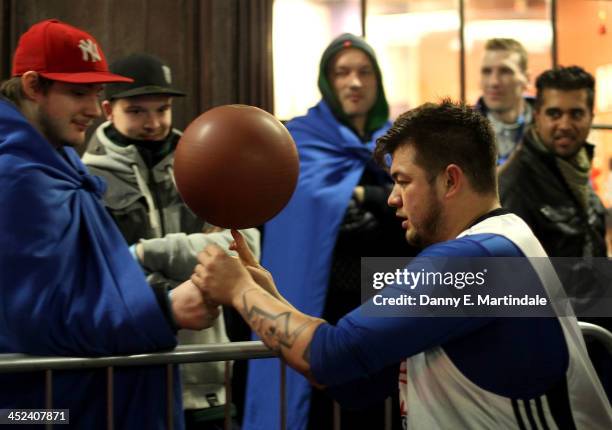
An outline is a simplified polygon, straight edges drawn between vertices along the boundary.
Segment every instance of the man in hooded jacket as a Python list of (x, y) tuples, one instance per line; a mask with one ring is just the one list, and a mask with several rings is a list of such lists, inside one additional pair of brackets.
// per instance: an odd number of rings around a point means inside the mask
[[(411, 249), (401, 239), (401, 226), (385, 202), (391, 188), (389, 176), (376, 166), (371, 157), (376, 139), (387, 131), (389, 110), (384, 92), (381, 73), (373, 50), (363, 39), (350, 34), (343, 34), (331, 42), (321, 57), (318, 84), (323, 99), (302, 116), (289, 121), (287, 127), (295, 140), (300, 157), (300, 175), (297, 188), (287, 207), (276, 217), (265, 225), (262, 255), (264, 265), (274, 274), (283, 295), (300, 310), (334, 321), (360, 304), (359, 277), (361, 256), (409, 255)], [(268, 389), (279, 385), (279, 362), (275, 359), (251, 361), (249, 368), (244, 426), (245, 430), (277, 428), (278, 422), (279, 391)], [(287, 370), (287, 423), (291, 429), (331, 428), (332, 414), (331, 402), (320, 391), (312, 394), (308, 382), (296, 372)], [(354, 413), (343, 412), (341, 425), (354, 428), (353, 422), (367, 429), (369, 419), (375, 427), (383, 422), (382, 408), (376, 407), (380, 415), (371, 410)]]

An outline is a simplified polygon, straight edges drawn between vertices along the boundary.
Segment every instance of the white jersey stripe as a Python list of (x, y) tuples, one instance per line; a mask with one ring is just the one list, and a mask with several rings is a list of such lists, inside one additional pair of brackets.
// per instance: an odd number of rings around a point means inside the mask
[(530, 400), (525, 400), (526, 403), (531, 425), (532, 425), (533, 429), (538, 430), (544, 430), (542, 426), (540, 425), (537, 412), (537, 407), (535, 399), (528, 399)]
[(519, 407), (519, 403), (517, 399), (512, 399), (510, 400), (514, 414), (519, 430), (526, 430), (525, 423), (525, 422), (521, 414)]
[(523, 427), (526, 429), (533, 430), (531, 425), (530, 425), (525, 406), (525, 402), (521, 399), (520, 398), (517, 402), (519, 411), (521, 418), (521, 422), (523, 423)]
[(549, 430), (560, 430), (554, 421), (551, 413), (549, 403), (548, 405), (548, 400), (546, 396), (541, 396), (540, 398), (541, 408), (541, 412), (540, 416), (542, 420), (546, 425)]

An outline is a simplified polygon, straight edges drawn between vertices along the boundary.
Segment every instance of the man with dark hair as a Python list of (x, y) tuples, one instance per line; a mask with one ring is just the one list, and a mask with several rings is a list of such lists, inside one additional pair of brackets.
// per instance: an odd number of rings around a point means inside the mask
[[(219, 247), (208, 247), (198, 256), (200, 260), (192, 279), (208, 299), (235, 307), (266, 344), (315, 384), (326, 386), (329, 393), (344, 403), (358, 405), (387, 396), (399, 386), (404, 429), (491, 429), (542, 428), (608, 429), (612, 424), (612, 411), (588, 360), (578, 325), (574, 317), (474, 317), (466, 316), (444, 317), (420, 316), (409, 307), (395, 318), (367, 316), (375, 303), (372, 299), (340, 319), (335, 326), (297, 310), (279, 294), (270, 275), (250, 256), (239, 234), (234, 233), (240, 260), (229, 257)], [(414, 261), (437, 257), (450, 260), (454, 257), (547, 257), (545, 252), (529, 228), (520, 218), (501, 209), (496, 190), (494, 137), (486, 119), (466, 106), (444, 101), (439, 104), (426, 104), (399, 117), (387, 134), (378, 140), (377, 159), (392, 157), (390, 172), (395, 184), (388, 201), (402, 219), (407, 241), (427, 246)], [(558, 285), (538, 271), (529, 287), (535, 293), (554, 298)], [(447, 152), (457, 146), (470, 153), (487, 173), (473, 176), (465, 159), (458, 159)], [(381, 299), (399, 299), (407, 290), (396, 282), (380, 291)], [(418, 268), (418, 263), (410, 263), (407, 270)], [(476, 177), (486, 184), (475, 184)]]
[[(292, 119), (286, 125), (296, 143), (300, 157), (300, 176), (296, 190), (290, 202), (280, 214), (265, 225), (263, 237), (262, 262), (276, 274), (280, 290), (301, 310), (334, 321), (360, 304), (359, 269), (361, 256), (406, 255), (412, 251), (401, 239), (399, 223), (385, 203), (391, 187), (389, 175), (374, 164), (371, 158), (375, 140), (389, 127), (388, 117), (389, 111), (380, 70), (373, 49), (362, 38), (349, 34), (343, 34), (332, 41), (321, 55), (318, 84), (323, 99), (303, 116)], [(245, 430), (274, 428), (280, 402), (271, 401), (267, 386), (279, 382), (278, 360), (253, 360), (249, 364), (247, 404), (243, 426)], [(299, 430), (308, 427), (317, 430), (331, 428), (333, 421), (333, 406), (331, 401), (316, 390), (311, 393), (311, 388), (298, 373), (290, 371), (287, 376), (288, 412), (292, 428)], [(382, 406), (367, 411), (353, 412), (342, 411), (343, 426), (367, 425), (370, 420), (379, 423), (385, 413)], [(288, 248), (283, 245), (289, 242), (294, 245)]]
[(593, 119), (594, 78), (578, 66), (548, 70), (538, 77), (536, 83), (537, 89), (535, 122), (523, 139), (522, 146), (500, 171), (500, 192), (502, 205), (517, 214), (530, 225), (550, 257), (606, 257), (605, 234), (605, 209), (589, 183), (589, 176), (594, 146), (586, 142)]
[[(218, 306), (205, 303), (199, 290), (189, 281), (182, 283), (169, 294), (165, 288), (150, 288), (140, 267), (135, 263), (123, 238), (101, 202), (106, 185), (100, 178), (90, 175), (75, 150), (84, 147), (86, 130), (101, 113), (98, 98), (103, 83), (129, 82), (133, 79), (109, 72), (105, 57), (95, 39), (86, 32), (56, 20), (47, 20), (36, 24), (21, 36), (13, 60), (13, 77), (1, 86), (0, 115), (0, 236), (0, 353), (21, 353), (37, 355), (93, 356), (146, 353), (173, 348), (176, 344), (175, 332), (179, 328), (199, 329), (209, 327), (219, 313)], [(163, 429), (170, 418), (180, 430), (183, 422), (178, 373), (174, 375), (174, 386), (166, 388), (167, 366), (118, 368), (114, 373), (114, 422), (123, 428)], [(100, 429), (109, 427), (105, 418), (108, 409), (105, 385), (106, 371), (54, 371), (52, 389), (53, 408), (69, 409), (70, 424), (76, 428)], [(0, 409), (45, 408), (45, 387), (41, 372), (0, 374)], [(168, 403), (173, 404), (174, 417), (166, 417)]]
[(503, 164), (521, 140), (526, 127), (532, 122), (533, 112), (532, 105), (534, 99), (524, 96), (529, 80), (527, 52), (521, 43), (513, 39), (505, 38), (494, 38), (486, 41), (485, 52), (481, 65), (481, 78), (480, 83), (482, 94), (476, 105), (477, 109), (490, 120), (496, 135), (498, 150), (498, 164)]
[[(432, 180), (447, 164), (456, 163), (464, 167), (465, 174), (470, 180), (473, 188), (477, 191), (485, 193), (495, 193), (497, 189), (496, 171), (489, 169), (489, 160), (495, 162), (496, 158), (495, 148), (491, 146), (490, 142), (493, 138), (490, 133), (491, 129), (487, 122), (473, 116), (465, 119), (460, 127), (449, 121), (449, 127), (445, 128), (440, 126), (439, 112), (424, 110), (430, 105), (425, 105), (399, 117), (392, 128), (378, 140), (374, 156), (379, 165), (384, 166), (384, 158), (386, 154), (392, 154), (397, 147), (407, 138), (403, 136), (410, 136), (417, 151), (418, 163), (429, 173)], [(476, 152), (481, 152), (483, 157), (488, 157), (487, 163), (483, 163), (481, 158), (477, 158), (472, 155)], [(453, 114), (452, 110), (449, 115)]]
[[(547, 70), (536, 79), (537, 92), (533, 127), (529, 128), (520, 147), (500, 171), (500, 195), (503, 206), (521, 217), (531, 228), (550, 257), (607, 257), (605, 238), (605, 208), (591, 186), (589, 179), (594, 146), (586, 142), (593, 119), (594, 94), (595, 82), (593, 76), (579, 67), (573, 66)], [(567, 294), (572, 298), (579, 298), (583, 305), (588, 305), (587, 299), (596, 300), (598, 288), (596, 283), (585, 282), (583, 286), (566, 284), (566, 288), (573, 288)], [(608, 393), (612, 393), (612, 371), (609, 358), (603, 351), (600, 358), (592, 357)], [(589, 320), (611, 330), (608, 318)], [(600, 359), (602, 364), (608, 362), (608, 375), (601, 374)], [(577, 311), (580, 317), (581, 307)]]

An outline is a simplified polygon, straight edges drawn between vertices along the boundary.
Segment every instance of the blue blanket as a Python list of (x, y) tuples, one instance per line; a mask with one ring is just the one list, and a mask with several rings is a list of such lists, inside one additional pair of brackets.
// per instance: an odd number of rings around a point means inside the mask
[[(299, 310), (313, 316), (321, 316), (325, 302), (333, 250), (335, 245), (339, 228), (353, 191), (360, 179), (366, 164), (371, 158), (376, 139), (385, 132), (389, 124), (377, 131), (367, 143), (361, 142), (354, 132), (337, 121), (325, 102), (321, 101), (308, 111), (307, 115), (290, 121), (287, 126), (297, 145), (300, 159), (300, 173), (297, 188), (289, 203), (281, 213), (265, 225), (262, 263), (273, 275), (281, 294)], [(279, 409), (280, 363), (277, 359), (252, 360), (249, 365), (244, 430), (271, 430), (279, 427)], [(299, 430), (306, 428), (309, 408), (310, 387), (305, 378), (288, 368), (287, 375), (287, 416), (288, 428)]]
[[(99, 200), (106, 187), (100, 178), (88, 175), (76, 152), (68, 147), (58, 150), (52, 147), (12, 104), (0, 100), (0, 286), (0, 353), (21, 353), (42, 355), (92, 356), (141, 353), (174, 348), (175, 337), (140, 269), (131, 256), (123, 238)], [(116, 369), (114, 379), (116, 428), (165, 428), (165, 367)], [(106, 395), (104, 371), (54, 371), (53, 388), (53, 408), (70, 408), (70, 423), (79, 428), (105, 428)], [(44, 408), (44, 377), (39, 373), (0, 374), (0, 385), (11, 389), (0, 389), (0, 408)], [(182, 428), (180, 386), (177, 382), (174, 387), (175, 421)]]

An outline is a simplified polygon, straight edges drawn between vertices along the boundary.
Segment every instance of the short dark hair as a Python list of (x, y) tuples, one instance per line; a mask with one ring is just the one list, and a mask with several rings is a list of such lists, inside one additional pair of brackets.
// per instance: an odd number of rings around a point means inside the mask
[[(21, 80), (21, 76), (16, 76), (4, 81), (0, 85), (0, 95), (11, 101), (20, 108), (25, 97), (22, 87)], [(44, 94), (46, 94), (52, 85), (54, 81), (38, 75), (38, 85)]]
[(536, 80), (536, 87), (537, 91), (535, 105), (536, 109), (540, 108), (543, 102), (543, 93), (545, 89), (555, 89), (565, 91), (580, 90), (585, 89), (587, 93), (587, 103), (591, 112), (594, 108), (595, 86), (595, 81), (594, 77), (579, 66), (561, 67), (547, 70), (538, 76)]
[(497, 153), (494, 133), (489, 122), (485, 117), (463, 103), (453, 101), (447, 98), (438, 103), (427, 103), (406, 112), (397, 119), (387, 133), (378, 139), (374, 155), (378, 164), (384, 167), (388, 167), (386, 162), (387, 154), (391, 155), (402, 145), (412, 145), (416, 150), (415, 162), (427, 172), (432, 180), (450, 164), (457, 164), (464, 172), (474, 190), (482, 194), (497, 193), (496, 161)]

